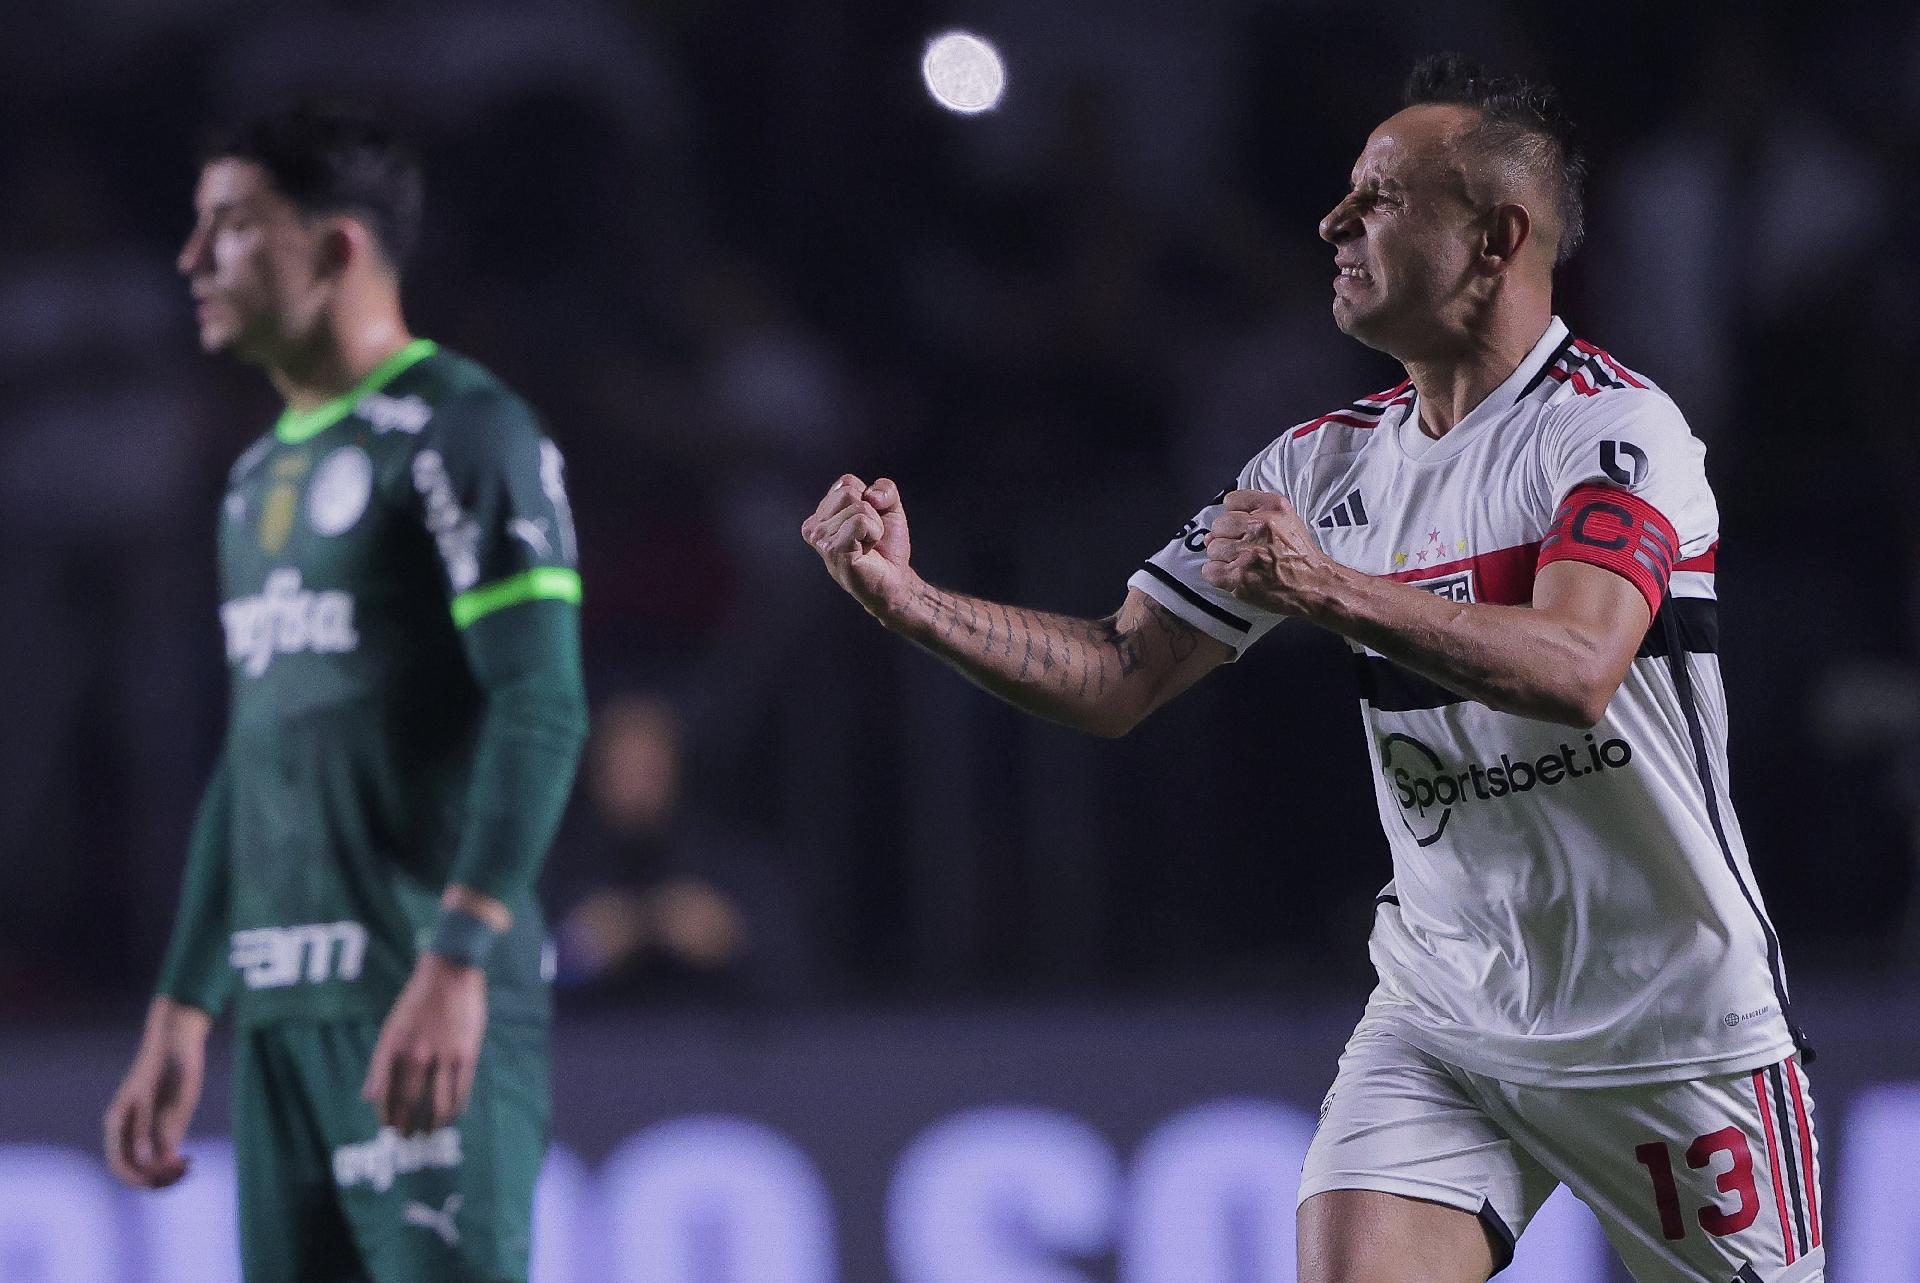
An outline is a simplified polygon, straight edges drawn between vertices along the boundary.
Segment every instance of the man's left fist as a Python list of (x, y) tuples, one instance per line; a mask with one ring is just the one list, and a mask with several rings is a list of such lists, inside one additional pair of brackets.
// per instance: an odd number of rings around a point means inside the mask
[(1201, 573), (1206, 582), (1273, 614), (1305, 615), (1332, 590), (1335, 564), (1320, 550), (1309, 529), (1286, 497), (1262, 491), (1234, 490), (1223, 497), (1224, 511), (1214, 520), (1206, 540), (1207, 563)]

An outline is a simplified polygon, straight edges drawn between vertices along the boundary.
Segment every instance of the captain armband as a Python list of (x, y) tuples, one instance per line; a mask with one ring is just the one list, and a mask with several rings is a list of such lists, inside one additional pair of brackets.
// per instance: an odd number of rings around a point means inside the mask
[(1678, 557), (1679, 539), (1671, 522), (1647, 501), (1623, 489), (1591, 483), (1572, 490), (1562, 502), (1539, 552), (1538, 568), (1556, 561), (1571, 560), (1596, 565), (1628, 579), (1647, 601), (1650, 614), (1656, 614)]

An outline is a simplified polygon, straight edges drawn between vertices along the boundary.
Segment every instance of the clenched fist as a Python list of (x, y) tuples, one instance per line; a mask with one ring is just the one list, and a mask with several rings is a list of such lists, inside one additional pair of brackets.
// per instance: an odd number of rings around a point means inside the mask
[(812, 515), (801, 524), (801, 535), (821, 556), (834, 580), (884, 624), (901, 618), (921, 585), (917, 575), (910, 569), (910, 542), (907, 519), (896, 484), (882, 477), (870, 485), (849, 473), (836, 480)]
[(1322, 552), (1308, 527), (1285, 497), (1261, 491), (1238, 490), (1228, 493), (1223, 500), (1225, 511), (1216, 517), (1206, 538), (1207, 563), (1201, 573), (1207, 582), (1267, 612), (1306, 617), (1335, 591), (1339, 566)]

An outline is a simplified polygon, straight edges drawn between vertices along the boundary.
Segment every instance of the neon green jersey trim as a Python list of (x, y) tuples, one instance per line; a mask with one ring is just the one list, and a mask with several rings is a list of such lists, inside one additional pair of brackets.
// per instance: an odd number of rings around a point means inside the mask
[(452, 600), (451, 609), (456, 627), (464, 629), (483, 617), (499, 610), (531, 600), (557, 600), (577, 604), (582, 600), (582, 580), (576, 571), (560, 567), (537, 567), (524, 572), (460, 594)]
[(416, 339), (385, 360), (351, 390), (323, 404), (304, 411), (285, 409), (275, 425), (274, 434), (284, 444), (301, 444), (343, 419), (361, 398), (379, 390), (405, 370), (437, 351), (437, 343), (427, 339)]

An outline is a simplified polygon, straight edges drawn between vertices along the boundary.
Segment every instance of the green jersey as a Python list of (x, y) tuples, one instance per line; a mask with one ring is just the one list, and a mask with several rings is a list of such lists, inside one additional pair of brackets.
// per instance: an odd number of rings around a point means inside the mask
[(233, 466), (219, 530), (221, 611), (230, 676), (230, 718), (221, 764), (203, 807), (162, 992), (210, 1009), (230, 987), (241, 1024), (385, 1016), (433, 927), (442, 890), (453, 881), (506, 901), (514, 924), (488, 962), (490, 1003), (496, 1019), (544, 1019), (548, 1010), (544, 928), (531, 888), (570, 786), (585, 723), (579, 671), (576, 546), (559, 453), (526, 406), (480, 366), (423, 340), (408, 345), (347, 395), (314, 410), (288, 413)]

